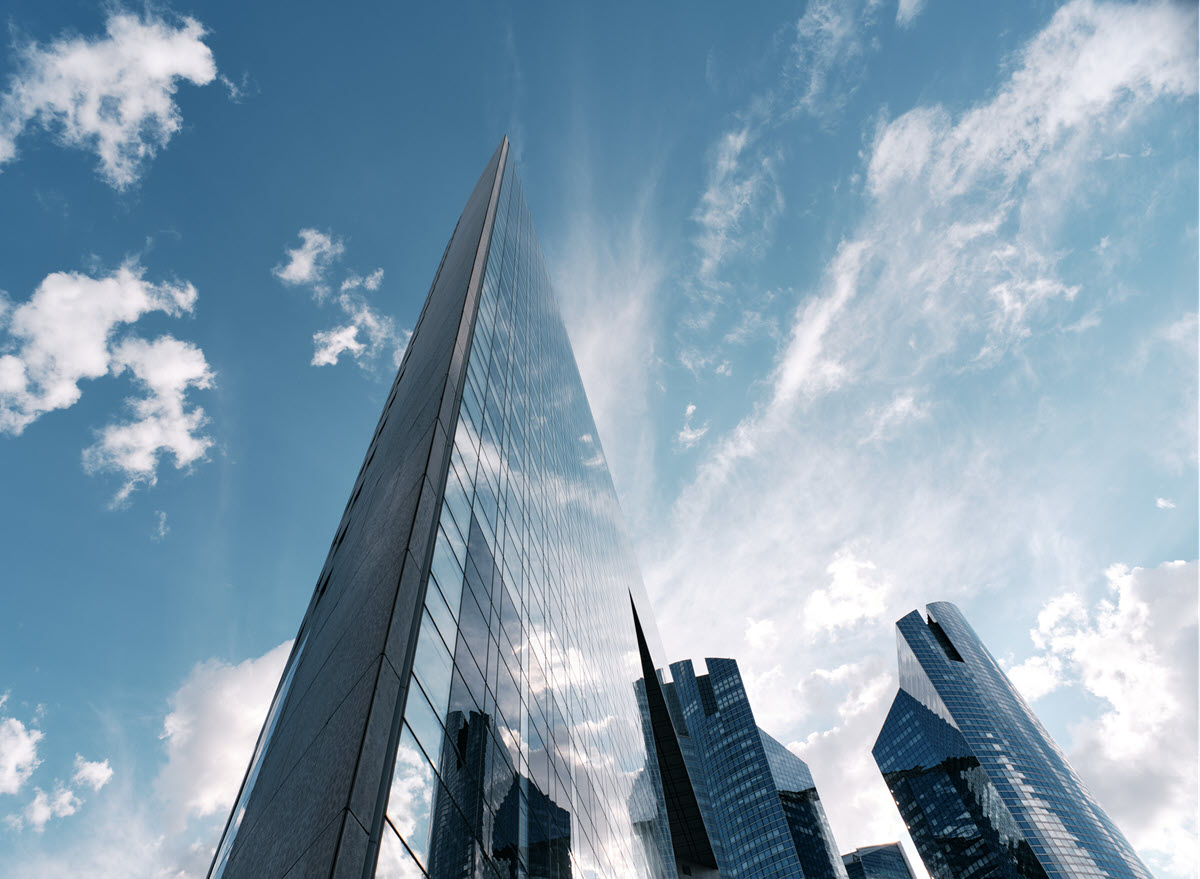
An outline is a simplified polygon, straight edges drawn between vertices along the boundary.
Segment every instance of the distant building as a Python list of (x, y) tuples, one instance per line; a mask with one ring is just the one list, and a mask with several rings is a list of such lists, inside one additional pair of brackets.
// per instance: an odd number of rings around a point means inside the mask
[(934, 879), (1016, 879), (1152, 879), (1148, 869), (1069, 764), (1066, 757), (953, 603), (931, 603), (924, 618), (916, 610), (897, 622), (900, 688), (872, 752), (922, 859)]
[(680, 876), (716, 876), (761, 879), (800, 877), (807, 879), (847, 879), (847, 874), (807, 764), (756, 725), (735, 659), (706, 659), (707, 674), (697, 675), (690, 660), (670, 665), (672, 682), (652, 666), (643, 641), (643, 680), (638, 682), (639, 701), (643, 709), (643, 727), (658, 756), (668, 822)]
[(843, 855), (843, 859), (849, 879), (915, 879), (911, 866), (899, 842), (858, 848), (853, 852)]

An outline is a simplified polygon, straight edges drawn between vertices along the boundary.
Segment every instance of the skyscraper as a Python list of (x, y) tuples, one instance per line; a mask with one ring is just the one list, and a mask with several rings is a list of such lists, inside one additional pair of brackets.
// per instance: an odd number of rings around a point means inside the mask
[(934, 879), (970, 879), (992, 877), (1150, 879), (1151, 874), (1069, 764), (1065, 756), (953, 603), (939, 602), (928, 605), (925, 619), (916, 610), (897, 622), (900, 688), (872, 752), (924, 862)]
[(915, 879), (910, 864), (899, 842), (857, 848), (854, 852), (842, 855), (849, 879)]
[(647, 624), (649, 611), (589, 408), (505, 139), (476, 184), (447, 246), (344, 512), (210, 871), (212, 877), (552, 877), (676, 877), (665, 818), (653, 805), (663, 799), (656, 755), (643, 736), (634, 682), (641, 675), (630, 598)]
[(643, 677), (637, 684), (648, 748), (658, 754), (667, 818), (679, 873), (694, 876), (718, 875), (729, 877), (802, 877), (806, 879), (846, 879), (846, 871), (807, 764), (756, 725), (735, 659), (706, 659), (707, 674), (697, 676), (690, 661), (672, 663), (670, 682), (653, 665), (643, 640)]

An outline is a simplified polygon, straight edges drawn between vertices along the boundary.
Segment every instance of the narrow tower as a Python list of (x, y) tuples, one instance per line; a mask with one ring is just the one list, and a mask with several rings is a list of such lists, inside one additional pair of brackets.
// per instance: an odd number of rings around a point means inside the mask
[(442, 258), (322, 570), (209, 874), (212, 879), (423, 877), (676, 877), (668, 828), (631, 810), (644, 787), (658, 785), (657, 757), (642, 738), (634, 683), (641, 674), (629, 595), (653, 641), (657, 637), (587, 401), (505, 138), (474, 188)]

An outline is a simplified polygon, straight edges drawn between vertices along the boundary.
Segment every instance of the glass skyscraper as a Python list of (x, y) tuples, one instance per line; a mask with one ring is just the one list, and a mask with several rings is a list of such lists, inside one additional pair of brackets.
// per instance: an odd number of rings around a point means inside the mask
[(910, 864), (899, 842), (857, 848), (854, 852), (842, 855), (849, 879), (915, 879)]
[(694, 876), (719, 875), (728, 879), (772, 879), (779, 876), (806, 879), (847, 879), (847, 874), (807, 764), (756, 725), (735, 659), (707, 658), (707, 674), (697, 675), (690, 660), (670, 664), (671, 680), (654, 667), (642, 641), (644, 678), (637, 683), (647, 741), (658, 755), (667, 817), (679, 873)]
[(1110, 879), (1150, 879), (1151, 874), (1069, 764), (1064, 755), (954, 604), (939, 602), (928, 605), (925, 618), (915, 610), (897, 622), (900, 688), (872, 752), (921, 856), (933, 879), (1106, 877)]
[(654, 740), (643, 735), (636, 682), (642, 674), (630, 600), (640, 610), (642, 642), (658, 643), (604, 457), (506, 140), (497, 149), (467, 203), (444, 255), (364, 460), (210, 871), (210, 877), (501, 877), (677, 879)]

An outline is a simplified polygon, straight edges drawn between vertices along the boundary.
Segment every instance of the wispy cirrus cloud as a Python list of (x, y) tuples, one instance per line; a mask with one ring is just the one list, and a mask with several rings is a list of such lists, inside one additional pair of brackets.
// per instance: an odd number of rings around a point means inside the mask
[(676, 441), (681, 448), (689, 449), (697, 444), (708, 431), (709, 427), (707, 422), (701, 425), (693, 425), (692, 420), (697, 408), (694, 403), (689, 403), (685, 410), (683, 427), (676, 433)]
[(698, 275), (703, 284), (716, 283), (721, 268), (734, 256), (747, 250), (760, 253), (770, 237), (771, 226), (784, 206), (777, 170), (785, 160), (781, 126), (801, 116), (830, 125), (864, 75), (863, 59), (868, 49), (867, 30), (874, 24), (876, 4), (841, 0), (809, 0), (802, 16), (795, 22), (777, 67), (777, 79), (751, 97), (710, 149), (706, 183), (693, 218), (700, 228), (695, 242), (699, 255)]
[(180, 81), (205, 86), (218, 76), (203, 26), (193, 18), (172, 19), (149, 12), (141, 15), (113, 10), (107, 18), (104, 37), (64, 36), (43, 45), (32, 41), (17, 45), (13, 56), (18, 66), (0, 100), (0, 167), (17, 157), (17, 140), (33, 126), (46, 130), (64, 145), (93, 152), (98, 159), (101, 178), (120, 191), (136, 183), (146, 165), (181, 128), (182, 116), (174, 97)]
[[(860, 802), (833, 795), (827, 805), (835, 832), (865, 821), (895, 839), (904, 830), (868, 756), (890, 693), (880, 697), (875, 715), (841, 718), (864, 700), (831, 678), (829, 704), (799, 699), (793, 678), (771, 669), (831, 669), (891, 650), (891, 620), (935, 597), (986, 605), (994, 589), (1035, 596), (1045, 583), (1083, 583), (1108, 564), (1072, 525), (1083, 527), (1076, 507), (1097, 494), (1094, 469), (1064, 467), (1064, 456), (1093, 451), (1092, 425), (1039, 379), (1062, 367), (1058, 345), (1086, 310), (1090, 333), (1103, 326), (1112, 250), (1068, 261), (1073, 220), (1088, 217), (1087, 193), (1116, 186), (1103, 157), (1147, 136), (1147, 123), (1196, 94), (1195, 11), (1186, 6), (1102, 4), (1078, 0), (1059, 9), (1006, 64), (996, 85), (976, 102), (952, 107), (925, 102), (891, 119), (882, 117), (867, 136), (859, 178), (849, 183), (861, 201), (861, 216), (828, 256), (816, 282), (795, 305), (763, 384), (732, 429), (706, 437), (693, 477), (674, 500), (670, 523), (643, 552), (650, 591), (671, 629), (703, 633), (709, 655), (734, 655), (749, 644), (748, 686), (753, 704), (799, 705), (772, 734), (800, 744), (817, 728), (811, 766), (852, 764), (871, 794)], [(822, 638), (820, 650), (792, 639), (771, 639), (751, 620), (776, 619), (801, 627), (806, 596), (817, 596), (822, 615), (858, 609), (853, 590), (834, 590), (828, 566), (847, 545), (861, 562), (870, 612), (843, 621), (852, 638)], [(1155, 374), (1156, 401), (1173, 412), (1194, 413), (1194, 357), (1184, 369), (1183, 358)], [(716, 621), (698, 595), (723, 596), (730, 583), (750, 580), (739, 614)], [(1157, 336), (1145, 362), (1129, 362), (1132, 339), (1103, 367), (1120, 376), (1183, 346)], [(1194, 414), (1170, 425), (1156, 443), (1194, 442)], [(770, 143), (765, 122), (736, 155)], [(863, 671), (862, 693), (882, 671)], [(1052, 419), (1065, 409), (1082, 422)], [(1136, 200), (1136, 183), (1122, 190)]]

